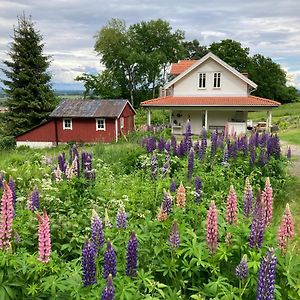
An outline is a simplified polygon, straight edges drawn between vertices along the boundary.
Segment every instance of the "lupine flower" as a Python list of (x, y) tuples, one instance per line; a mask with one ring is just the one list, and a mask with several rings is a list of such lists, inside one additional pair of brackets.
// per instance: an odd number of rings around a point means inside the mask
[(265, 217), (264, 215), (265, 222), (265, 226), (269, 226), (272, 220), (273, 204), (273, 195), (269, 177), (267, 179), (266, 177), (265, 187), (262, 193), (262, 201), (264, 206), (265, 212)]
[(281, 249), (283, 253), (285, 253), (287, 248), (288, 239), (292, 239), (294, 235), (294, 226), (291, 212), (290, 211), (289, 206), (287, 203), (282, 219), (281, 224), (278, 229), (277, 238), (277, 246)]
[(265, 149), (261, 149), (260, 152), (259, 156), (258, 163), (260, 167), (264, 167), (265, 166), (267, 162), (267, 158), (266, 154)]
[(163, 152), (165, 150), (165, 146), (166, 142), (163, 138), (160, 138), (157, 145), (157, 148), (159, 152)]
[(58, 158), (58, 168), (59, 168), (61, 172), (65, 173), (66, 168), (65, 153), (63, 153), (59, 155)]
[(260, 190), (259, 192), (258, 190), (257, 197), (253, 219), (252, 221), (250, 234), (249, 239), (249, 247), (251, 248), (258, 247), (256, 248), (261, 248), (263, 242), (265, 226), (264, 216), (265, 218), (264, 210), (264, 206), (261, 200)]
[(185, 189), (182, 183), (183, 182), (181, 182), (179, 187), (177, 191), (177, 195), (176, 200), (177, 200), (176, 205), (177, 203), (177, 207), (181, 208), (185, 208), (186, 202), (186, 196)]
[(170, 185), (170, 192), (176, 192), (177, 186), (176, 188), (176, 184), (173, 178)]
[(232, 236), (230, 232), (227, 232), (225, 238), (225, 242), (228, 246), (229, 245), (232, 243)]
[(127, 221), (127, 216), (124, 205), (122, 203), (119, 207), (116, 218), (116, 225), (118, 229), (126, 229)]
[(218, 221), (217, 210), (214, 201), (211, 201), (210, 207), (207, 214), (206, 229), (206, 239), (208, 247), (212, 256), (215, 254), (217, 250), (218, 240)]
[(5, 250), (9, 249), (11, 240), (11, 236), (13, 217), (13, 195), (11, 190), (9, 186), (6, 182), (7, 181), (3, 180), (3, 192), (1, 202), (0, 231), (0, 249)]
[(255, 147), (252, 146), (248, 149), (250, 149), (250, 166), (253, 167), (255, 163), (256, 157)]
[(92, 243), (91, 243), (95, 251), (95, 253), (98, 253), (99, 250), (104, 243), (103, 228), (102, 220), (101, 219), (95, 210), (93, 208), (92, 212), (91, 225), (91, 237)]
[(162, 178), (165, 178), (169, 171), (170, 165), (170, 158), (169, 153), (166, 153), (165, 160), (165, 161), (162, 168)]
[(253, 193), (251, 185), (248, 176), (246, 179), (244, 193), (244, 210), (243, 208), (244, 216), (246, 217), (250, 217), (252, 213), (253, 205)]
[(207, 133), (205, 127), (203, 127), (201, 133), (201, 158), (200, 156), (200, 152), (199, 154), (199, 158), (202, 162), (205, 159), (207, 146)]
[(107, 208), (105, 208), (105, 214), (104, 221), (105, 227), (110, 228), (112, 227), (112, 225), (110, 221)]
[(146, 141), (146, 149), (148, 153), (152, 153), (156, 148), (156, 142), (155, 137), (149, 137), (151, 138), (147, 138)]
[(193, 171), (194, 169), (194, 150), (195, 149), (191, 148), (190, 149), (188, 160), (188, 179), (191, 180)]
[(173, 135), (172, 134), (171, 141), (171, 147), (175, 156), (176, 153), (177, 143), (176, 137)]
[(39, 255), (38, 260), (44, 263), (48, 263), (50, 259), (51, 250), (51, 246), (50, 225), (49, 218), (48, 216), (45, 209), (43, 211), (43, 215), (40, 215), (37, 211), (36, 213), (39, 223), (38, 235), (39, 247)]
[(290, 160), (292, 155), (291, 148), (289, 145), (288, 147), (286, 156), (288, 160)]
[(79, 176), (79, 165), (78, 156), (75, 156), (75, 157), (72, 163), (71, 169), (74, 175)]
[(247, 261), (247, 255), (244, 255), (241, 260), (239, 264), (236, 268), (235, 270), (235, 274), (240, 280), (244, 280), (248, 277), (249, 273), (249, 271)]
[(74, 173), (73, 174), (72, 166), (71, 168), (68, 164), (66, 167), (65, 174), (67, 179), (69, 180), (73, 177)]
[(211, 137), (211, 158), (215, 156), (214, 155), (216, 154), (217, 147), (217, 143), (218, 135), (217, 131), (213, 131)]
[(164, 212), (162, 205), (159, 209), (157, 216), (157, 220), (160, 222), (165, 221), (167, 219), (168, 215), (166, 212)]
[(172, 227), (172, 228), (169, 239), (170, 248), (173, 249), (177, 249), (179, 247), (180, 241), (179, 233), (178, 229), (178, 225), (176, 221), (174, 221)]
[(202, 184), (201, 179), (198, 175), (195, 180), (195, 193), (196, 195), (195, 197), (195, 201), (198, 205), (201, 201), (202, 197)]
[(107, 249), (104, 255), (104, 278), (107, 278), (110, 273), (114, 278), (116, 275), (116, 256), (115, 252), (113, 248), (110, 240), (108, 240), (107, 247)]
[[(56, 170), (55, 168), (53, 172), (54, 174), (55, 181), (58, 181), (62, 180), (62, 171), (61, 171), (59, 166), (57, 166)], [(66, 172), (66, 169), (65, 170)]]
[(134, 232), (132, 232), (127, 247), (127, 251), (126, 270), (126, 275), (131, 277), (135, 277), (136, 275), (137, 266), (138, 246), (138, 241)]
[(16, 185), (14, 179), (10, 176), (8, 185), (9, 185), (10, 188), (12, 193), (13, 199), (13, 206), (14, 212), (13, 212), (15, 216), (16, 210)]
[(4, 188), (3, 187), (3, 184), (4, 176), (2, 172), (0, 172), (0, 189)]
[(276, 267), (277, 259), (275, 255), (274, 254), (274, 250), (272, 247), (262, 259), (260, 266), (258, 278), (257, 293), (256, 299), (259, 300), (270, 300), (274, 299), (275, 279)]
[(237, 223), (237, 215), (238, 211), (237, 204), (237, 198), (233, 185), (232, 186), (231, 184), (230, 189), (227, 199), (226, 218), (228, 224), (234, 224), (236, 227)]
[(101, 300), (114, 300), (114, 288), (112, 278), (112, 274), (109, 274), (108, 278), (107, 279), (107, 283), (105, 288), (104, 289), (102, 293)]
[(168, 216), (171, 213), (172, 209), (173, 200), (171, 194), (164, 189), (164, 196), (162, 204), (163, 213), (164, 211)]
[(186, 125), (184, 136), (185, 151), (190, 151), (191, 147), (192, 147), (192, 142), (191, 135), (192, 137), (191, 125), (189, 121), (188, 121)]
[(95, 252), (93, 247), (89, 240), (86, 240), (82, 252), (82, 276), (83, 286), (85, 287), (89, 285), (97, 283), (96, 276), (96, 269), (95, 256)]
[(27, 205), (29, 210), (34, 211), (39, 209), (39, 193), (36, 187), (35, 187), (33, 191), (30, 194), (28, 198), (28, 200)]
[(156, 156), (153, 153), (151, 160), (151, 175), (153, 179), (156, 179), (158, 171), (158, 164)]
[(228, 149), (225, 147), (223, 152), (222, 165), (227, 166), (228, 166), (228, 157), (229, 157), (228, 153)]

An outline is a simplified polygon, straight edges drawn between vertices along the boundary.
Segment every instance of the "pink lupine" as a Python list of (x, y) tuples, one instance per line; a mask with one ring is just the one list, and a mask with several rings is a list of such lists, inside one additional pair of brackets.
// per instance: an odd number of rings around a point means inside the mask
[(218, 221), (217, 210), (214, 201), (211, 201), (210, 207), (207, 214), (206, 229), (206, 238), (207, 244), (211, 254), (214, 255), (217, 249), (218, 241)]
[(56, 170), (55, 168), (53, 172), (54, 174), (55, 180), (58, 181), (62, 180), (62, 171), (61, 171), (59, 166), (57, 166)]
[(262, 193), (262, 201), (264, 208), (264, 215), (265, 225), (266, 227), (270, 225), (272, 220), (273, 204), (273, 195), (272, 188), (271, 186), (269, 177), (266, 178), (265, 187)]
[(13, 195), (11, 190), (9, 186), (6, 182), (7, 181), (3, 181), (3, 191), (1, 203), (1, 207), (0, 224), (1, 225), (0, 230), (0, 249), (5, 250), (6, 250), (10, 248), (11, 236), (12, 229), (13, 215)]
[(176, 201), (177, 207), (181, 208), (185, 208), (186, 202), (186, 196), (185, 189), (181, 181), (179, 188), (178, 186), (177, 195), (177, 199), (176, 197), (177, 203)]
[(38, 236), (39, 246), (39, 255), (38, 260), (44, 263), (48, 263), (50, 259), (51, 249), (51, 244), (50, 227), (49, 218), (47, 214), (45, 208), (43, 211), (43, 215), (40, 215), (40, 214), (36, 212), (37, 217), (39, 222)]
[(159, 209), (157, 216), (157, 220), (160, 222), (165, 221), (168, 217), (168, 215), (164, 210), (162, 205)]
[(278, 229), (277, 238), (277, 245), (282, 251), (284, 253), (286, 252), (288, 239), (292, 239), (294, 235), (294, 226), (291, 212), (290, 211), (289, 206), (287, 203), (285, 211), (282, 218), (281, 224)]
[(231, 184), (230, 189), (227, 199), (226, 218), (228, 224), (234, 224), (236, 227), (237, 223), (237, 215), (238, 211), (237, 204), (237, 198), (233, 185), (232, 186)]
[(67, 164), (65, 172), (66, 176), (66, 178), (70, 180), (73, 176), (74, 174), (72, 168), (73, 167), (71, 167), (68, 165)]

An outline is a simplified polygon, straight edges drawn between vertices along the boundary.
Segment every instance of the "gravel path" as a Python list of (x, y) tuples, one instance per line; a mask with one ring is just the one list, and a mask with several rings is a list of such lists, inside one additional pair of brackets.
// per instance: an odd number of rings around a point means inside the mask
[[(296, 176), (300, 178), (300, 146), (296, 145), (290, 145), (291, 149), (292, 157), (292, 163), (289, 168), (291, 175)], [(281, 145), (282, 153), (285, 154), (286, 154), (289, 144), (287, 142), (281, 141)]]

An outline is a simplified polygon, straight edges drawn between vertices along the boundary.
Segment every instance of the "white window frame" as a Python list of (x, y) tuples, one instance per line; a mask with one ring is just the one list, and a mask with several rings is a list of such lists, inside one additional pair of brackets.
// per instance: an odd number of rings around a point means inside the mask
[(124, 117), (120, 117), (120, 128), (123, 129), (124, 127)]
[(198, 89), (206, 89), (206, 73), (198, 73)]
[[(70, 118), (64, 118), (63, 121), (63, 130), (72, 130), (72, 119)], [(66, 121), (70, 121), (70, 126), (68, 126), (70, 127), (66, 126)]]
[(221, 72), (214, 72), (213, 75), (213, 88), (216, 89), (220, 89), (221, 87)]
[[(96, 121), (96, 131), (105, 131), (106, 129), (106, 125), (105, 118), (97, 118)], [(97, 122), (102, 121), (103, 121), (103, 127), (99, 127), (98, 125), (100, 124)]]

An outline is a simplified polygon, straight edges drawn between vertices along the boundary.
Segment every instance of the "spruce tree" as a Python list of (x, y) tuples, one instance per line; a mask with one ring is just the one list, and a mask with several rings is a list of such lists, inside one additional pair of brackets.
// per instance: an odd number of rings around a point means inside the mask
[(2, 81), (6, 87), (5, 91), (8, 97), (7, 104), (9, 111), (6, 116), (6, 133), (9, 135), (16, 135), (23, 132), (40, 123), (47, 118), (49, 114), (54, 108), (56, 103), (56, 99), (50, 83), (51, 77), (47, 70), (50, 64), (50, 57), (43, 54), (43, 50), (44, 46), (41, 34), (34, 28), (34, 24), (31, 19), (24, 15), (18, 18), (18, 26), (14, 29), (13, 40), (10, 47), (9, 55), (10, 59), (5, 61), (6, 68), (2, 69), (7, 78)]

